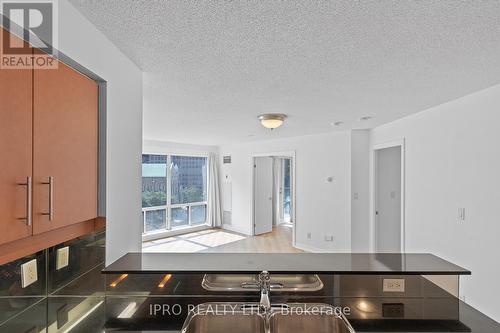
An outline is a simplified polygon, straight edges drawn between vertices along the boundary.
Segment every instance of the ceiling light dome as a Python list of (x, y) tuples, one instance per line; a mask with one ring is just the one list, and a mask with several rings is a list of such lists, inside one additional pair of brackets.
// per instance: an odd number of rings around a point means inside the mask
[(258, 118), (264, 127), (272, 130), (281, 126), (287, 117), (285, 114), (280, 114), (275, 113), (271, 114), (264, 114), (259, 116)]

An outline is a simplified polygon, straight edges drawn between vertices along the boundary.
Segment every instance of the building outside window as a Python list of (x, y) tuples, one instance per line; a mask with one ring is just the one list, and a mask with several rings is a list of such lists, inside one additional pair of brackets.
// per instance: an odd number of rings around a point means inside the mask
[(208, 157), (152, 154), (142, 154), (142, 211), (143, 233), (145, 234), (194, 226), (202, 225), (207, 223)]

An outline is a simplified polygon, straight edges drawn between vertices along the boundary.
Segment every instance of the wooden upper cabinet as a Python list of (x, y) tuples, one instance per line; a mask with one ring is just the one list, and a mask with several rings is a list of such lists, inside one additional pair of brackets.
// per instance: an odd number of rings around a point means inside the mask
[[(29, 212), (29, 190), (26, 184), (28, 179), (32, 174), (32, 69), (0, 69), (0, 196), (0, 244), (31, 236), (32, 228), (29, 224), (27, 219)], [(2, 36), (8, 32), (1, 29)]]
[(58, 69), (35, 69), (33, 91), (33, 117), (33, 181), (34, 185), (33, 208), (34, 226), (33, 233), (37, 234), (97, 217), (98, 121), (98, 87), (95, 82), (59, 62)]

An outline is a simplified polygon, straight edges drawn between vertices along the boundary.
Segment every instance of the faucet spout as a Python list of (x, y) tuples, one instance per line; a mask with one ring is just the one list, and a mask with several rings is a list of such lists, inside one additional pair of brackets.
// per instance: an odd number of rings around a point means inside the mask
[(265, 311), (266, 311), (270, 310), (271, 306), (269, 295), (269, 292), (268, 292), (261, 290), (260, 307)]
[(266, 271), (264, 271), (259, 274), (259, 283), (261, 291), (260, 306), (260, 307), (264, 312), (268, 312), (271, 308), (271, 304), (269, 295), (270, 291), (270, 281), (271, 279), (269, 273)]

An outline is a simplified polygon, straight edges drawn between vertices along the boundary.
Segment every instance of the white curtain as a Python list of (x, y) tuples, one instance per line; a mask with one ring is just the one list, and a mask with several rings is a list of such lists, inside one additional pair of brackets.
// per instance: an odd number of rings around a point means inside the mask
[(218, 227), (222, 226), (222, 212), (221, 195), (219, 181), (219, 173), (217, 157), (214, 153), (209, 153), (209, 169), (208, 208), (208, 218), (209, 224), (213, 227)]

